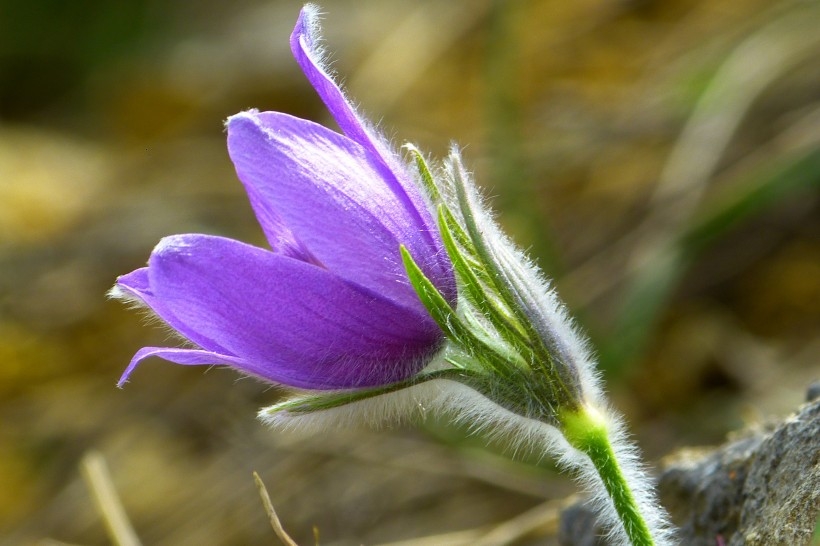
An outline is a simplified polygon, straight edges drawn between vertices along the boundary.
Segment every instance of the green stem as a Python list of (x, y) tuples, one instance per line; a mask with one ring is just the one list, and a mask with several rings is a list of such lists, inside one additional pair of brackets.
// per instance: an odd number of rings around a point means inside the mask
[(592, 408), (582, 406), (575, 411), (565, 413), (561, 419), (564, 436), (572, 446), (587, 455), (595, 467), (612, 501), (619, 518), (627, 535), (633, 546), (654, 546), (654, 540), (647, 524), (638, 507), (636, 500), (622, 471), (611, 444), (606, 423), (602, 415)]

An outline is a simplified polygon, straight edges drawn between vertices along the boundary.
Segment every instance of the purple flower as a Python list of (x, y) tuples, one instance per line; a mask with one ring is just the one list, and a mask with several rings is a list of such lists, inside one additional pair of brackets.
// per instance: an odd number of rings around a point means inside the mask
[(271, 248), (267, 250), (222, 237), (194, 234), (165, 237), (150, 255), (148, 266), (118, 278), (113, 294), (143, 303), (196, 348), (146, 347), (137, 352), (120, 381), (122, 385), (141, 361), (154, 355), (181, 365), (225, 365), (269, 381), (307, 389), (334, 389), (382, 385), (408, 378), (419, 371), (443, 342), (442, 332), (424, 308), (408, 280), (400, 255), (400, 244), (405, 246), (449, 302), (455, 304), (456, 292), (454, 276), (429, 207), (411, 171), (379, 135), (362, 119), (324, 68), (317, 50), (313, 8), (304, 8), (291, 37), (291, 47), (300, 66), (345, 134), (282, 113), (249, 111), (232, 116), (227, 123), (229, 153)]

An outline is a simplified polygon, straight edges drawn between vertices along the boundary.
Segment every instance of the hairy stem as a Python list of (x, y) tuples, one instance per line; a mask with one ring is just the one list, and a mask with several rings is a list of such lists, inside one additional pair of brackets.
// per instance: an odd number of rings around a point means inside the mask
[(633, 546), (654, 546), (654, 540), (614, 452), (604, 418), (594, 408), (582, 407), (576, 411), (565, 413), (561, 418), (564, 436), (572, 446), (588, 456), (596, 469), (607, 491), (628, 538)]

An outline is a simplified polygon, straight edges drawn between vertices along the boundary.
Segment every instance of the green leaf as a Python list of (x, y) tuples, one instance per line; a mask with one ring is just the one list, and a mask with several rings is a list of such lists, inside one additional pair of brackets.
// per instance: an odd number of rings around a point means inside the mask
[(527, 355), (527, 364), (543, 372), (546, 377), (557, 378), (556, 387), (562, 391), (561, 399), (572, 400), (577, 399), (577, 382), (572, 380), (572, 364), (567, 362), (556, 365), (556, 360), (560, 360), (562, 356), (556, 349), (560, 346), (555, 340), (553, 331), (539, 306), (541, 299), (535, 291), (541, 288), (540, 284), (532, 286), (524, 271), (524, 267), (513, 253), (501, 244), (496, 252), (488, 243), (478, 223), (478, 213), (474, 212), (475, 206), (463, 173), (463, 168), (458, 154), (451, 155), (453, 184), (468, 237), (475, 247), (477, 256), (486, 269), (492, 286), (526, 332), (526, 338), (531, 341), (532, 352)]
[[(524, 329), (511, 315), (511, 311), (504, 309), (497, 295), (487, 289), (487, 276), (485, 272), (468, 263), (453, 235), (454, 230), (459, 227), (451, 212), (445, 206), (440, 206), (438, 220), (443, 242), (455, 269), (470, 300), (476, 307), (500, 332), (504, 338), (508, 340), (517, 347), (527, 348), (528, 340)], [(483, 273), (483, 279), (479, 277), (479, 272)]]
[(422, 303), (439, 326), (446, 332), (451, 332), (453, 320), (456, 319), (456, 313), (444, 297), (422, 271), (414, 260), (405, 246), (401, 245), (400, 250), (403, 263), (411, 283)]
[[(462, 174), (462, 164), (457, 154), (453, 154), (451, 158), (453, 165), (452, 171), (455, 190), (459, 205), (459, 209), (465, 224), (466, 234), (476, 251), (476, 258), (480, 261), (487, 273), (488, 282), (508, 308), (513, 312), (519, 323), (526, 331), (526, 337), (542, 346), (542, 351), (537, 351), (541, 356), (535, 360), (543, 364), (551, 362), (551, 356), (541, 342), (541, 338), (537, 330), (533, 328), (532, 321), (537, 314), (537, 309), (533, 309), (532, 297), (527, 293), (528, 289), (519, 277), (511, 277), (511, 273), (506, 270), (503, 265), (490, 249), (478, 225), (471, 198), (468, 192), (467, 183)], [(508, 261), (507, 265), (516, 266)]]
[(505, 349), (487, 336), (481, 337), (476, 328), (471, 328), (465, 324), (434, 285), (424, 274), (414, 260), (407, 249), (402, 244), (400, 248), (402, 259), (410, 281), (421, 301), (434, 320), (449, 338), (472, 356), (491, 367), (498, 373), (506, 377), (515, 371), (515, 361), (521, 359), (513, 352)]
[(414, 158), (424, 186), (430, 198), (434, 204), (444, 202), (429, 168), (422, 154), (415, 145), (408, 143), (403, 146)]

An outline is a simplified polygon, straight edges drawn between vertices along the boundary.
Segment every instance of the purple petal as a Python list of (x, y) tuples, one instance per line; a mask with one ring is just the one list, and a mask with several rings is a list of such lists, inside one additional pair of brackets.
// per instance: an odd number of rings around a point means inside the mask
[(345, 134), (371, 152), (379, 161), (377, 168), (382, 174), (384, 181), (399, 200), (405, 209), (405, 218), (417, 226), (428, 248), (421, 253), (411, 251), (424, 270), (449, 301), (454, 302), (456, 297), (455, 280), (438, 234), (435, 221), (418, 186), (404, 164), (391, 147), (356, 110), (338, 85), (323, 66), (318, 45), (318, 15), (315, 7), (308, 5), (301, 11), (290, 39), (291, 49), (302, 70)]
[(305, 6), (302, 10), (290, 38), (291, 50), (303, 72), (328, 108), (341, 129), (348, 137), (381, 156), (391, 153), (375, 135), (345, 96), (341, 89), (323, 67), (317, 45), (318, 37), (318, 17), (315, 6)]
[(128, 380), (135, 368), (144, 360), (151, 357), (159, 357), (172, 362), (183, 365), (225, 365), (237, 367), (241, 364), (238, 358), (209, 351), (190, 349), (153, 347), (145, 347), (137, 351), (116, 385), (121, 388)]
[(227, 352), (216, 341), (202, 336), (200, 332), (192, 329), (174, 317), (173, 313), (164, 305), (161, 299), (157, 298), (151, 289), (150, 285), (148, 268), (140, 268), (126, 275), (120, 276), (117, 280), (116, 287), (130, 296), (139, 300), (149, 307), (168, 324), (172, 325), (179, 334), (201, 347), (208, 347), (213, 350), (222, 353)]
[[(162, 306), (156, 310), (175, 330), (196, 332), (201, 339), (214, 341), (232, 361), (231, 366), (272, 381), (309, 389), (344, 388), (384, 384), (406, 378), (418, 371), (441, 340), (441, 332), (428, 315), (400, 306), (366, 289), (344, 280), (322, 268), (228, 239), (202, 235), (181, 235), (162, 239), (149, 260), (149, 281), (151, 290)], [(212, 352), (216, 348), (203, 344), (202, 348)]]
[[(245, 185), (252, 205), (269, 239), (277, 239), (284, 224), (314, 257), (314, 263), (320, 263), (340, 276), (369, 288), (403, 305), (422, 309), (417, 297), (408, 283), (399, 253), (399, 244), (404, 244), (416, 258), (424, 263), (440, 256), (430, 246), (423, 227), (408, 216), (406, 209), (384, 181), (392, 174), (381, 172), (373, 155), (348, 138), (315, 123), (279, 113), (244, 112), (228, 119), (228, 148), (239, 177)], [(442, 266), (427, 268), (435, 282), (450, 273)]]
[(148, 267), (135, 270), (130, 273), (118, 277), (116, 286), (127, 294), (131, 298), (135, 298), (146, 302), (149, 306), (154, 307), (146, 301), (154, 296), (150, 290), (148, 275)]

